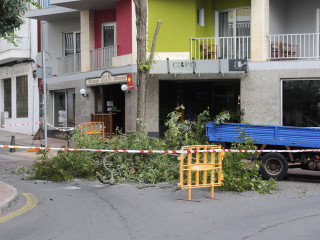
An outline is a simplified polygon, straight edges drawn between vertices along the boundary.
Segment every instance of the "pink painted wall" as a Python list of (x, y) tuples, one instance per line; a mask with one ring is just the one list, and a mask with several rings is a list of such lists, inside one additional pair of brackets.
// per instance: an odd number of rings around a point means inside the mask
[(101, 48), (101, 30), (102, 23), (111, 22), (115, 22), (116, 20), (116, 10), (114, 9), (109, 9), (107, 10), (103, 10), (95, 11), (94, 15), (94, 19), (95, 37), (95, 49)]
[(116, 22), (117, 43), (118, 47), (118, 56), (124, 55), (132, 53), (132, 11), (131, 0), (122, 0), (117, 2), (116, 9), (112, 9), (95, 11), (95, 21), (94, 25), (95, 29), (95, 48), (101, 48), (101, 27), (102, 23), (111, 22)]

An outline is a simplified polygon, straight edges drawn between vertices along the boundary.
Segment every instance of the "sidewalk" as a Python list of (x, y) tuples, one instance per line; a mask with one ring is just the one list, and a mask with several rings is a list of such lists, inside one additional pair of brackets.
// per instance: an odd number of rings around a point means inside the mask
[[(40, 140), (32, 140), (33, 136), (25, 134), (8, 132), (9, 131), (4, 131), (0, 130), (0, 144), (10, 145), (12, 136), (15, 136), (15, 145), (30, 146), (35, 146), (39, 147), (45, 143), (44, 139)], [(54, 138), (49, 138), (47, 139), (48, 147), (61, 147), (62, 145), (66, 146), (68, 141)]]
[(18, 198), (18, 195), (17, 190), (13, 187), (9, 185), (2, 182), (0, 182), (0, 215), (4, 213), (17, 202)]

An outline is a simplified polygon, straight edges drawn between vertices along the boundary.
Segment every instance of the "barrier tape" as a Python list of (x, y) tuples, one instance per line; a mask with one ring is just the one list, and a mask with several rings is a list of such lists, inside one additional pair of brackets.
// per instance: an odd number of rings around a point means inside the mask
[(55, 127), (51, 124), (47, 122), (46, 122), (48, 126), (56, 130), (63, 132), (71, 131), (75, 129), (75, 127), (70, 128), (66, 129), (62, 129), (62, 128)]
[(152, 153), (167, 154), (180, 154), (185, 153), (183, 154), (192, 153), (207, 153), (220, 152), (243, 153), (280, 153), (287, 152), (291, 153), (312, 152), (320, 152), (320, 149), (309, 149), (287, 150), (253, 150), (223, 149), (219, 149), (197, 150), (121, 150), (99, 149), (88, 149), (66, 148), (62, 148), (40, 147), (25, 146), (5, 145), (0, 145), (0, 148), (19, 149), (30, 149), (56, 151), (74, 151), (95, 152), (99, 152), (122, 153), (137, 153), (148, 154)]
[(14, 124), (0, 125), (0, 127), (6, 127), (17, 126), (30, 125), (41, 124), (47, 122), (45, 121), (40, 121), (42, 122), (27, 123), (18, 124)]
[[(30, 125), (41, 124), (45, 123), (50, 127), (56, 130), (63, 132), (71, 131), (75, 129), (76, 127), (75, 127), (64, 129), (56, 127), (55, 127), (51, 124), (46, 121), (40, 121), (42, 122), (26, 123), (10, 124), (4, 125), (0, 125), (0, 127), (4, 127), (21, 126)], [(81, 125), (76, 126), (78, 127), (79, 126)]]

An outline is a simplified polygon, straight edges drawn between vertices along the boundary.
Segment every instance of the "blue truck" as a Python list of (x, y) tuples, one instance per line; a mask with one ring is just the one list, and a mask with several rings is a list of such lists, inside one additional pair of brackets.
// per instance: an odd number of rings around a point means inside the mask
[[(256, 140), (256, 144), (260, 150), (268, 149), (277, 150), (284, 150), (307, 149), (313, 148), (316, 149), (320, 149), (320, 128), (304, 127), (276, 126), (260, 125), (251, 125), (236, 123), (229, 123), (217, 124), (213, 122), (207, 123), (207, 130), (206, 134), (210, 142), (215, 142), (225, 144), (227, 145), (233, 142), (245, 140), (240, 138), (240, 132), (243, 131), (250, 138)], [(287, 174), (289, 166), (292, 167), (296, 167), (308, 170), (320, 171), (320, 152), (314, 151), (315, 152), (310, 151), (306, 152), (297, 152), (261, 153), (257, 158), (262, 161), (263, 165), (260, 170), (261, 174), (265, 179), (274, 178), (280, 180), (284, 178)]]

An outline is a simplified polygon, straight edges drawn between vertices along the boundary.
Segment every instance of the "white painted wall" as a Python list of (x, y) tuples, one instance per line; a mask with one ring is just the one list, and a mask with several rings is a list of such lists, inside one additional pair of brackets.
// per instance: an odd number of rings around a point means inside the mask
[[(1, 80), (0, 89), (1, 99), (0, 112), (4, 112), (3, 97), (4, 92), (3, 87), (3, 79), (11, 78), (11, 94), (12, 114), (11, 118), (5, 118), (5, 125), (12, 124), (21, 124), (39, 122), (39, 101), (38, 88), (37, 81), (33, 77), (32, 70), (33, 72), (33, 63), (20, 63), (22, 64), (17, 64), (11, 67), (4, 67), (0, 68), (0, 82)], [(28, 76), (28, 117), (22, 118), (16, 118), (16, 78), (19, 76)], [(39, 126), (37, 125), (31, 125), (29, 126), (13, 126), (2, 128), (0, 130), (3, 130), (11, 132), (22, 133), (31, 135), (35, 133)]]
[(42, 39), (44, 50), (48, 52), (51, 56), (52, 74), (54, 75), (58, 75), (58, 62), (57, 58), (62, 57), (63, 55), (63, 33), (66, 32), (76, 31), (80, 31), (80, 18), (74, 18), (66, 20), (66, 19), (59, 21), (47, 22), (43, 22), (42, 25)]
[(320, 6), (320, 0), (303, 0), (305, 1), (297, 0), (270, 0), (270, 34), (278, 34), (301, 33), (316, 33), (316, 8)]

